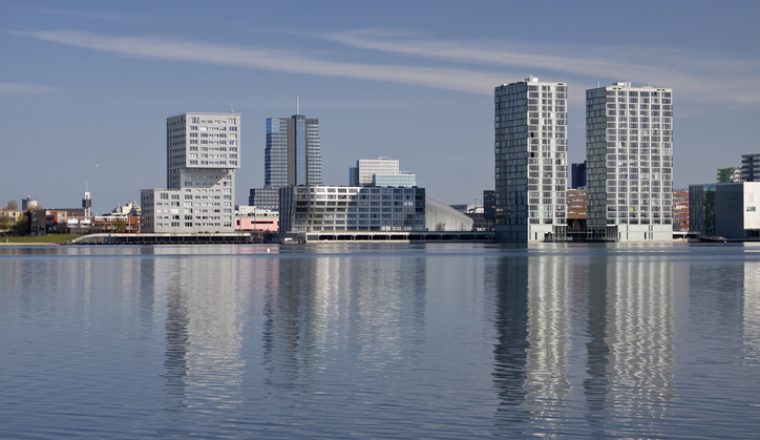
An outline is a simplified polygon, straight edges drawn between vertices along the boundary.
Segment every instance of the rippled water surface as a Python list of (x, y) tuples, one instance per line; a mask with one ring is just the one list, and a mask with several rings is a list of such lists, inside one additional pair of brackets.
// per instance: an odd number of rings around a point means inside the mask
[(543, 247), (519, 250), (480, 245), (269, 247), (262, 246), (0, 248), (0, 438), (108, 438), (521, 438), (533, 436), (564, 438), (760, 438), (760, 247), (727, 246), (603, 247)]

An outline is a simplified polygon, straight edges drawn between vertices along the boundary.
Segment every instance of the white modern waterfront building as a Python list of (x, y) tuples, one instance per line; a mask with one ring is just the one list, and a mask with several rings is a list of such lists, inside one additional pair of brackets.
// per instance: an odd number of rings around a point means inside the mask
[(531, 241), (562, 240), (566, 235), (567, 138), (567, 85), (563, 82), (544, 82), (533, 76), (522, 81), (495, 87), (495, 166), (496, 232), (498, 240), (518, 243)]
[(672, 241), (672, 177), (673, 157), (672, 128), (673, 114), (672, 89), (653, 87), (634, 87), (628, 82), (619, 82), (609, 86), (586, 90), (588, 226), (594, 237), (618, 241)]
[(235, 170), (240, 167), (240, 115), (236, 113), (185, 113), (167, 118), (167, 187), (141, 190), (141, 232), (165, 233), (233, 232)]
[(360, 231), (425, 231), (425, 188), (360, 187), (329, 186), (295, 186), (280, 189), (280, 233)]

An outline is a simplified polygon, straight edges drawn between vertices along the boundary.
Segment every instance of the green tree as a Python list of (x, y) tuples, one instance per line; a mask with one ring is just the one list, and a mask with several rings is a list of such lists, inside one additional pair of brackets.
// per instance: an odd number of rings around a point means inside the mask
[(7, 202), (6, 205), (5, 209), (8, 210), (13, 211), (18, 210), (18, 205), (16, 201), (15, 200), (11, 200)]
[(28, 226), (28, 214), (24, 213), (22, 217), (14, 224), (12, 226), (12, 231), (14, 235), (26, 235), (29, 233)]
[(8, 215), (4, 214), (0, 214), (0, 232), (5, 233), (13, 227), (15, 223), (14, 219)]

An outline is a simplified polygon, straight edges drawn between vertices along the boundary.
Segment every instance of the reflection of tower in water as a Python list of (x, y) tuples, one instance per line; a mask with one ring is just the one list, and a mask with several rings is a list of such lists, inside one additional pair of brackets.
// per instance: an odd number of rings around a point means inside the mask
[(165, 291), (167, 304), (166, 334), (167, 344), (165, 362), (168, 394), (183, 398), (182, 404), (188, 406), (213, 400), (215, 408), (225, 408), (239, 404), (241, 399), (241, 385), (244, 363), (241, 354), (242, 342), (240, 314), (245, 312), (245, 305), (240, 303), (235, 283), (237, 271), (235, 257), (211, 258), (205, 257), (177, 257), (156, 259), (156, 274), (166, 274), (165, 278), (156, 275), (156, 292)]
[(528, 312), (528, 257), (503, 257), (498, 260), (496, 268), (495, 293), (495, 312), (494, 321), (497, 339), (494, 349), (494, 360), (493, 381), (499, 397), (499, 404), (496, 417), (497, 424), (511, 428), (515, 420), (524, 420), (528, 418), (523, 405), (525, 398), (525, 389), (528, 342), (527, 318)]
[[(373, 368), (381, 368), (384, 363), (401, 358), (404, 345), (418, 343), (424, 332), (425, 259), (380, 258), (356, 256), (315, 255), (308, 258), (297, 257), (280, 258), (276, 290), (268, 293), (264, 309), (264, 360), (268, 375), (267, 381), (279, 385), (309, 384), (314, 382), (313, 375), (325, 372), (324, 363), (330, 359), (329, 351), (348, 351), (356, 354), (357, 366), (366, 361)], [(415, 286), (413, 295), (405, 294), (411, 286)]]
[(304, 258), (299, 255), (291, 258), (280, 258), (277, 281), (268, 286), (267, 301), (264, 307), (265, 318), (263, 335), (264, 349), (264, 360), (268, 373), (267, 382), (277, 385), (292, 385), (298, 382), (303, 382), (303, 375), (310, 371), (310, 367), (315, 358), (312, 354), (314, 333), (311, 327), (315, 318), (314, 306), (316, 292), (314, 276), (317, 272), (315, 265), (318, 258)]
[(609, 381), (607, 375), (610, 350), (606, 340), (607, 310), (607, 280), (608, 270), (606, 257), (591, 258), (588, 265), (587, 292), (587, 307), (588, 313), (586, 329), (588, 340), (587, 344), (586, 377), (583, 382), (583, 387), (587, 409), (586, 413), (591, 435), (595, 438), (603, 438), (607, 437), (604, 431), (606, 419), (606, 399)]
[(567, 377), (568, 342), (570, 330), (569, 320), (570, 306), (570, 292), (568, 278), (568, 258), (563, 256), (539, 256), (529, 258), (528, 275), (528, 322), (527, 390), (526, 398), (534, 416), (546, 419), (548, 426), (555, 420), (561, 420), (563, 410), (560, 406), (564, 397), (568, 394), (570, 387)]
[(610, 351), (608, 359), (609, 409), (617, 417), (642, 419), (651, 418), (661, 418), (667, 415), (672, 392), (672, 382), (674, 358), (673, 323), (673, 293), (674, 289), (673, 264), (670, 260), (647, 257), (620, 257), (608, 265), (607, 288), (607, 320), (606, 335)]
[(743, 330), (744, 342), (743, 340), (745, 362), (755, 366), (760, 365), (760, 263), (754, 262), (744, 262), (744, 274), (743, 321)]
[[(503, 429), (521, 434), (532, 432), (546, 434), (560, 430), (563, 411), (563, 400), (570, 390), (567, 372), (570, 297), (568, 261), (564, 256), (532, 256), (501, 258), (497, 267), (495, 321), (497, 332), (493, 378), (500, 400), (497, 412), (497, 424)], [(518, 427), (513, 423), (538, 419), (542, 422)]]

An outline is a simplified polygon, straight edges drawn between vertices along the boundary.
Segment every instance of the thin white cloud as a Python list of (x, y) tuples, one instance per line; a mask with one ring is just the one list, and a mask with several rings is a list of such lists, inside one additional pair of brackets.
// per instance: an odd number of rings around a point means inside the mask
[(653, 49), (638, 47), (626, 47), (549, 45), (488, 41), (473, 42), (427, 39), (403, 31), (366, 29), (353, 31), (328, 33), (319, 37), (354, 48), (463, 63), (555, 72), (582, 78), (609, 81), (630, 81), (671, 87), (693, 99), (751, 105), (760, 103), (756, 95), (747, 95), (745, 90), (753, 90), (760, 77), (760, 61), (723, 58), (712, 58), (665, 49)]
[(38, 32), (13, 32), (17, 35), (58, 44), (147, 59), (193, 62), (292, 73), (372, 80), (415, 85), (491, 96), (494, 84), (499, 84), (505, 74), (479, 70), (382, 64), (372, 64), (330, 61), (298, 54), (259, 48), (206, 43), (161, 37), (116, 37), (86, 32), (70, 31), (42, 31)]
[[(570, 99), (578, 105), (584, 101), (584, 89), (593, 86), (595, 82), (630, 81), (674, 88), (677, 96), (693, 102), (708, 102), (748, 106), (760, 106), (760, 95), (746, 91), (755, 89), (760, 76), (760, 64), (757, 60), (713, 59), (665, 49), (650, 49), (638, 47), (621, 47), (520, 44), (512, 42), (467, 42), (426, 39), (408, 31), (388, 30), (361, 30), (325, 34), (318, 37), (357, 49), (378, 51), (402, 57), (397, 64), (365, 63), (336, 61), (289, 51), (211, 43), (161, 37), (119, 37), (79, 31), (55, 31), (17, 32), (13, 34), (53, 43), (139, 58), (200, 63), (289, 73), (369, 80), (421, 86), (482, 95), (492, 95), (494, 85), (521, 79), (529, 73), (551, 74), (551, 80), (564, 80), (570, 83)], [(402, 58), (407, 56), (416, 57), (413, 65)], [(431, 66), (430, 61), (444, 61), (442, 66)]]
[(43, 94), (55, 92), (58, 89), (44, 85), (24, 83), (12, 82), (0, 82), (0, 95), (15, 94)]

